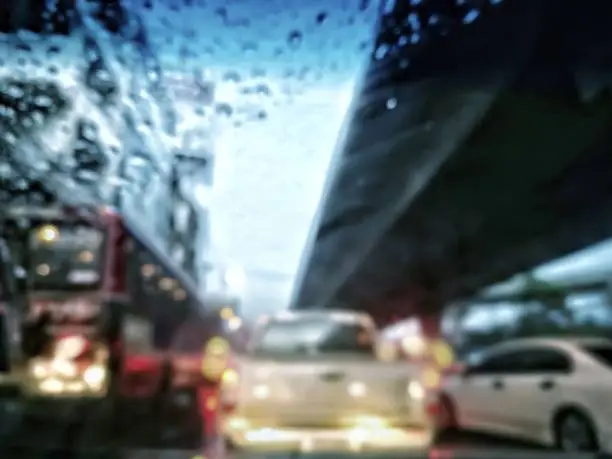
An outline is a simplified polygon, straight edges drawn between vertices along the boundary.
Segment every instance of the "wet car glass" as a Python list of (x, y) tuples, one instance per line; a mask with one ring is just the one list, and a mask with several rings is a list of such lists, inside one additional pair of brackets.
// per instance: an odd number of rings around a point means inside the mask
[(370, 331), (358, 324), (350, 324), (339, 322), (320, 320), (302, 320), (294, 322), (273, 321), (267, 325), (254, 345), (253, 354), (260, 356), (270, 355), (275, 356), (295, 356), (332, 354), (339, 353), (372, 355), (374, 350)]

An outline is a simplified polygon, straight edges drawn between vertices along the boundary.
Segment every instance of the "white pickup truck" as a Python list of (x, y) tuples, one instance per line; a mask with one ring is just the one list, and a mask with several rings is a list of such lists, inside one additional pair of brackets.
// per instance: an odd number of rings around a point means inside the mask
[(351, 451), (401, 449), (422, 449), (429, 446), (433, 436), (433, 423), (428, 413), (432, 400), (421, 384), (419, 369), (411, 364), (385, 361), (378, 352), (376, 327), (369, 316), (360, 312), (322, 310), (307, 312), (285, 312), (260, 322), (254, 330), (247, 354), (240, 359), (232, 377), (225, 378), (221, 394), (223, 412), (222, 429), (227, 446), (244, 450)]

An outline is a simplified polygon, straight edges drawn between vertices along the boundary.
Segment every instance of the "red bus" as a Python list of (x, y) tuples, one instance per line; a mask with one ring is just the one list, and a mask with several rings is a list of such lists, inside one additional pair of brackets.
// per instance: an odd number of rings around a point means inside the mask
[[(17, 352), (11, 350), (10, 374), (20, 375), (18, 383), (30, 410), (50, 414), (65, 406), (70, 413), (79, 413), (79, 407), (85, 408), (88, 417), (94, 403), (98, 413), (105, 413), (103, 419), (114, 425), (117, 432), (138, 432), (135, 436), (147, 443), (154, 440), (161, 447), (200, 449), (204, 431), (202, 388), (219, 383), (202, 379), (201, 366), (183, 364), (186, 349), (175, 349), (177, 333), (187, 324), (194, 324), (201, 341), (195, 340), (187, 350), (192, 357), (200, 356), (207, 340), (224, 332), (216, 310), (207, 307), (194, 281), (183, 273), (133, 220), (108, 209), (70, 208), (64, 207), (44, 208), (9, 208), (3, 217), (1, 235), (8, 246), (19, 292), (5, 307), (18, 311), (21, 345)], [(54, 403), (54, 411), (49, 410), (48, 403)]]

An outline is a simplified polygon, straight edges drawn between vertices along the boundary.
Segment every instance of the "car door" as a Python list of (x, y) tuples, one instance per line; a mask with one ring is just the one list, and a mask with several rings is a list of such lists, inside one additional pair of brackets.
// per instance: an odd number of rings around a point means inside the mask
[(496, 413), (492, 407), (497, 406), (500, 393), (493, 388), (494, 383), (506, 369), (506, 361), (507, 353), (499, 351), (485, 355), (479, 363), (468, 366), (463, 374), (457, 379), (452, 392), (457, 406), (460, 424), (465, 428), (480, 430), (490, 430), (495, 423)]
[(485, 365), (477, 370), (476, 378), (470, 383), (469, 380), (473, 378), (468, 374), (468, 382), (472, 385), (473, 402), (471, 415), (472, 429), (497, 434), (508, 434), (506, 410), (515, 402), (508, 391), (509, 378), (521, 371), (522, 362), (519, 353), (514, 349), (503, 349), (490, 356)]
[(515, 372), (505, 377), (503, 390), (509, 402), (504, 404), (503, 417), (503, 428), (510, 434), (524, 438), (537, 440), (544, 437), (550, 426), (550, 421), (556, 408), (561, 405), (563, 398), (563, 388), (572, 372), (573, 365), (569, 356), (561, 349), (544, 346), (531, 346), (518, 351), (515, 356), (517, 363)]

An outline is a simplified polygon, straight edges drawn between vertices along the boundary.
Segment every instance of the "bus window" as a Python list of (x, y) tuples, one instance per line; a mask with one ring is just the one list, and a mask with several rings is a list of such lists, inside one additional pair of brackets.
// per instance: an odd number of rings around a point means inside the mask
[(87, 224), (61, 224), (45, 223), (31, 228), (29, 235), (29, 276), (31, 283), (31, 287), (37, 290), (79, 290), (96, 288), (102, 279), (103, 261), (104, 232)]

